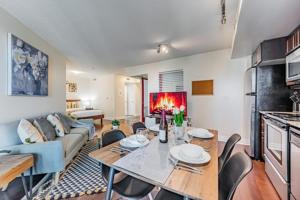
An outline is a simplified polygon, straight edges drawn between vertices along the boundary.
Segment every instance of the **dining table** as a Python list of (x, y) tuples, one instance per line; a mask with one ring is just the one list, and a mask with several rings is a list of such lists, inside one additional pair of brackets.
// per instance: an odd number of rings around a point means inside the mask
[[(174, 137), (173, 133), (169, 133), (169, 143), (160, 143), (158, 137), (150, 131), (148, 137), (150, 141), (146, 147), (141, 147), (133, 151), (129, 151), (121, 154), (111, 149), (121, 146), (119, 141), (89, 153), (89, 156), (110, 168), (109, 176), (107, 182), (107, 189), (105, 199), (110, 200), (113, 186), (115, 172), (118, 171), (148, 183), (177, 194), (182, 195), (184, 199), (218, 200), (218, 130), (209, 130), (213, 135), (213, 137), (209, 139), (204, 139), (193, 137), (188, 143), (198, 145), (204, 148), (206, 152), (210, 155), (210, 159), (208, 163), (202, 164), (193, 164), (192, 167), (197, 169), (202, 173), (196, 173), (192, 171), (184, 170), (175, 166), (171, 165), (168, 159), (169, 149), (174, 146), (176, 146), (176, 140), (171, 141)], [(129, 126), (123, 124), (120, 128), (123, 128), (128, 138), (131, 135)], [(182, 141), (187, 144), (186, 140)]]

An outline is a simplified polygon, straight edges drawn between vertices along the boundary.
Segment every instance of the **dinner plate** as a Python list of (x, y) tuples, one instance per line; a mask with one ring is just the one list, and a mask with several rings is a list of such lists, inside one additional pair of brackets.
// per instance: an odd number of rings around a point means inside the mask
[(212, 133), (205, 129), (199, 128), (194, 128), (190, 130), (186, 133), (194, 137), (202, 138), (205, 139), (209, 139), (214, 137), (214, 135)]
[(150, 129), (148, 130), (155, 132), (159, 132), (159, 124), (157, 124), (148, 128)]
[[(128, 148), (138, 148), (146, 145), (149, 144), (150, 140), (149, 142), (149, 139), (146, 139), (144, 143), (142, 143), (138, 142), (136, 138), (138, 136), (134, 135), (132, 135), (126, 138), (124, 138), (120, 141), (120, 145), (123, 147)], [(139, 137), (141, 137), (140, 135)]]
[(183, 144), (181, 145), (175, 146), (170, 149), (170, 153), (172, 157), (180, 161), (191, 164), (204, 164), (209, 162), (211, 158), (211, 156), (201, 147), (197, 145), (195, 145), (189, 150), (193, 151), (192, 149), (194, 148), (194, 151), (201, 151), (201, 156), (197, 157), (186, 156), (184, 155), (186, 154), (182, 153), (182, 149), (187, 148), (187, 145), (193, 145), (191, 144)]

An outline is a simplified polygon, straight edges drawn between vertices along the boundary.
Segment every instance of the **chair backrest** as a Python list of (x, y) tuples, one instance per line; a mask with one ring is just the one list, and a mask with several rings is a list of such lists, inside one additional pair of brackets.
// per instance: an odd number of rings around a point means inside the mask
[(137, 122), (132, 125), (133, 133), (136, 134), (137, 129), (140, 128), (145, 128), (147, 127), (143, 124), (145, 123), (139, 122)]
[(112, 131), (108, 131), (102, 134), (102, 147), (104, 147), (113, 143), (122, 139), (126, 137), (126, 135), (120, 130), (110, 130)]
[[(112, 130), (107, 132), (106, 132), (102, 134), (102, 147), (104, 147), (122, 139), (126, 137), (126, 135), (120, 130)], [(102, 165), (102, 174), (106, 180), (108, 180), (109, 172), (110, 168), (108, 166), (104, 165)]]
[(235, 154), (225, 163), (225, 164), (223, 169), (219, 175), (219, 200), (231, 200), (233, 197), (236, 189), (239, 184), (243, 179), (252, 169), (253, 165), (251, 159), (244, 153), (240, 152)]
[(224, 165), (230, 157), (233, 150), (237, 142), (240, 141), (241, 137), (239, 134), (233, 134), (227, 141), (221, 154), (218, 159), (219, 173), (220, 173)]

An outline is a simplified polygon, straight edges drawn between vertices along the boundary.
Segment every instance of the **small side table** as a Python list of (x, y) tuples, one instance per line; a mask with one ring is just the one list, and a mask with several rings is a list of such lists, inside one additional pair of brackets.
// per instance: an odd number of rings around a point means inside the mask
[[(34, 161), (33, 155), (29, 154), (21, 154), (17, 155), (6, 155), (0, 156), (0, 188), (6, 187), (8, 184), (18, 176), (21, 175), (22, 180), (24, 189), (25, 191), (26, 197), (28, 200), (32, 198), (32, 169)], [(28, 190), (27, 185), (25, 180), (24, 173), (24, 172), (29, 169), (30, 169), (30, 174), (29, 193)]]

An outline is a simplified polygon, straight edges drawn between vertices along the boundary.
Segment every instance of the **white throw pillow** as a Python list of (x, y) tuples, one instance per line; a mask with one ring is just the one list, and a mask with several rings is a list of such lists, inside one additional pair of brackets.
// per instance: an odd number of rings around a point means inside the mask
[(51, 115), (51, 114), (47, 116), (47, 120), (51, 123), (54, 128), (56, 132), (56, 135), (59, 137), (63, 137), (64, 135), (64, 129), (62, 124), (58, 118), (53, 115)]
[(24, 119), (22, 119), (19, 124), (18, 127), (17, 131), (19, 136), (21, 140), (24, 144), (29, 144), (33, 143), (44, 142), (42, 135), (39, 133), (38, 129), (33, 126), (30, 122)]

